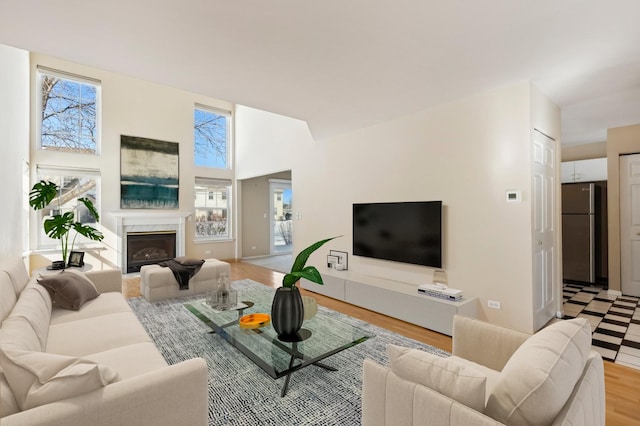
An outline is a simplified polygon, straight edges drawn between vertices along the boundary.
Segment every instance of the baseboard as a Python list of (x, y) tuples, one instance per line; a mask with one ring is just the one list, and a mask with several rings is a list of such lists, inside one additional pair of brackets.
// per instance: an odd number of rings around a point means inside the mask
[(623, 295), (622, 294), (621, 291), (617, 290), (608, 289), (607, 292), (608, 295), (615, 296), (619, 297)]

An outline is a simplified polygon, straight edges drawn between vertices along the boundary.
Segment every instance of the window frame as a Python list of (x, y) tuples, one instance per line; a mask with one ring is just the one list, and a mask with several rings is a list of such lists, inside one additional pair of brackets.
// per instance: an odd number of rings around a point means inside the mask
[[(233, 122), (233, 113), (229, 110), (208, 106), (203, 104), (195, 103), (193, 110), (194, 118), (193, 122), (194, 128), (193, 140), (194, 166), (209, 170), (232, 170), (233, 152), (232, 134)], [(195, 124), (196, 126), (195, 117), (196, 111), (219, 115), (226, 118), (226, 132), (225, 136), (226, 152), (225, 167), (201, 165), (196, 163), (197, 156), (195, 151), (196, 147)]]
[[(37, 165), (35, 171), (34, 183), (52, 176), (63, 178), (68, 177), (89, 177), (95, 180), (95, 202), (93, 203), (100, 216), (102, 217), (101, 206), (102, 202), (101, 189), (101, 174), (99, 169), (86, 169), (49, 165)], [(59, 240), (52, 239), (45, 235), (43, 229), (44, 214), (44, 210), (32, 211), (34, 219), (36, 236), (35, 241), (37, 251), (42, 251), (57, 250), (60, 243)], [(95, 246), (96, 242), (79, 235), (74, 244), (74, 248), (89, 248)], [(99, 221), (91, 224), (98, 229), (102, 229)], [(86, 196), (85, 192), (75, 197), (76, 200)]]
[[(206, 177), (196, 177), (194, 183), (194, 229), (193, 237), (195, 243), (202, 243), (224, 241), (229, 241), (234, 239), (233, 214), (233, 210), (234, 206), (232, 202), (233, 198), (233, 181), (230, 179)], [(198, 198), (198, 194), (202, 194), (204, 202), (211, 201), (209, 194), (213, 192), (215, 194), (220, 186), (226, 187), (226, 198), (221, 193), (220, 200), (225, 200), (226, 206), (222, 209), (226, 209), (226, 233), (222, 235), (198, 236), (198, 209), (212, 208), (217, 209), (221, 208), (217, 206), (208, 207), (206, 206), (198, 206), (197, 202)], [(204, 186), (204, 189), (198, 190), (199, 186)], [(215, 201), (216, 197), (214, 194), (213, 200)]]
[(42, 121), (43, 115), (42, 94), (42, 79), (44, 75), (52, 76), (61, 79), (74, 82), (80, 84), (90, 85), (95, 87), (96, 97), (95, 104), (95, 124), (96, 128), (95, 135), (95, 152), (78, 153), (84, 155), (88, 155), (97, 156), (101, 155), (102, 113), (102, 84), (101, 80), (68, 72), (55, 69), (39, 65), (36, 65), (36, 91), (37, 95), (36, 110), (36, 146), (39, 151), (44, 152), (54, 152), (68, 154), (78, 154), (77, 152), (70, 151), (63, 149), (51, 148), (43, 147), (42, 140)]

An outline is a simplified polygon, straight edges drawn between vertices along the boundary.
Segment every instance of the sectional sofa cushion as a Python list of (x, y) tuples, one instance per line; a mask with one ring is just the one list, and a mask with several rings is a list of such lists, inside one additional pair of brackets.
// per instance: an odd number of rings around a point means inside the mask
[(3, 365), (3, 371), (12, 390), (16, 400), (21, 409), (25, 410), (55, 401), (87, 393), (114, 382), (118, 380), (118, 374), (110, 368), (79, 358), (31, 351), (11, 350), (3, 350), (1, 354)]
[(47, 343), (46, 352), (65, 355), (82, 357), (111, 349), (142, 342), (151, 342), (151, 339), (142, 326), (133, 312), (118, 312), (80, 320), (51, 324)]
[(0, 333), (0, 349), (6, 349), (37, 351), (43, 350), (40, 339), (27, 319), (20, 316), (11, 316), (2, 323), (2, 329)]
[(11, 390), (4, 374), (5, 373), (0, 372), (0, 418), (16, 413), (20, 411), (20, 409)]
[(6, 272), (10, 277), (13, 287), (14, 285), (15, 294), (18, 295), (23, 291), (29, 281), (29, 276), (26, 269), (23, 261), (19, 258), (14, 258), (12, 259), (6, 259), (0, 262), (0, 270), (6, 271)]
[(0, 324), (7, 318), (14, 306), (17, 300), (15, 290), (12, 283), (9, 275), (4, 271), (0, 271)]
[(456, 359), (440, 357), (423, 351), (388, 344), (387, 349), (391, 370), (397, 375), (412, 382), (421, 384), (432, 389), (477, 411), (483, 412), (485, 405), (485, 397), (486, 377), (463, 363), (459, 363)]
[(99, 297), (86, 302), (78, 311), (74, 311), (65, 309), (53, 309), (50, 321), (51, 325), (67, 322), (93, 318), (114, 313), (132, 312), (126, 300), (120, 293), (111, 292), (109, 293), (101, 293)]
[(44, 288), (34, 283), (30, 283), (23, 291), (9, 317), (21, 317), (27, 321), (37, 336), (40, 343), (39, 350), (43, 350), (46, 345), (52, 308), (52, 302), (48, 293)]
[(557, 322), (538, 332), (525, 341), (513, 354), (501, 372), (500, 377), (488, 400), (485, 413), (499, 422), (509, 425), (534, 425), (551, 424), (558, 415), (569, 398), (585, 367), (591, 348), (591, 327), (585, 319), (574, 319)]
[(39, 278), (37, 282), (48, 290), (56, 306), (64, 309), (77, 310), (87, 301), (97, 298), (100, 295), (93, 284), (83, 273), (65, 270), (61, 272), (43, 275)]

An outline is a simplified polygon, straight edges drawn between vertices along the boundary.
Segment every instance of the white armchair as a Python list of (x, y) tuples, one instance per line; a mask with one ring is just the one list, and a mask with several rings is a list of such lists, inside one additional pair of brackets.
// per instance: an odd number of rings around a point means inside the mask
[(473, 319), (456, 316), (453, 327), (453, 355), (448, 358), (441, 358), (422, 351), (389, 346), (389, 368), (365, 359), (364, 368), (362, 404), (362, 424), (366, 426), (381, 425), (449, 425), (453, 426), (510, 424), (517, 425), (572, 425), (599, 426), (605, 424), (604, 368), (601, 356), (591, 349), (591, 327), (584, 319), (559, 321), (531, 336)]

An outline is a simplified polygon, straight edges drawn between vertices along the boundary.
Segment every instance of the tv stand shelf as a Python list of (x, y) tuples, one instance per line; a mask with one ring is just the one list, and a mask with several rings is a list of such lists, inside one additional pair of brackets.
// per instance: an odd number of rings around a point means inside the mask
[(451, 301), (434, 297), (418, 294), (417, 285), (384, 279), (378, 277), (354, 274), (348, 271), (334, 275), (322, 274), (324, 285), (319, 285), (303, 279), (301, 284), (304, 289), (321, 294), (411, 323), (448, 335), (452, 335), (453, 316), (457, 314), (473, 317), (477, 317), (477, 298), (464, 298), (459, 301)]

